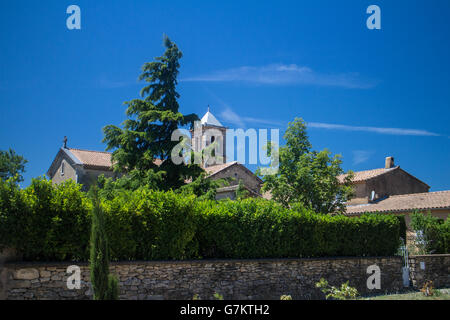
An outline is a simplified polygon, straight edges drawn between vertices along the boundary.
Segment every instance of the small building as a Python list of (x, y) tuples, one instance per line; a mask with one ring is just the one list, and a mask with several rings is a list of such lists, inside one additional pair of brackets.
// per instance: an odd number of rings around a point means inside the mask
[(66, 180), (72, 180), (83, 185), (82, 190), (87, 191), (90, 185), (96, 181), (99, 176), (103, 174), (107, 178), (111, 177), (116, 178), (117, 174), (113, 171), (111, 157), (111, 153), (107, 152), (86, 150), (71, 148), (67, 148), (66, 143), (60, 150), (59, 150), (47, 172), (47, 176), (51, 179), (53, 183), (58, 184)]
[[(408, 229), (407, 234), (407, 242), (413, 240), (415, 236), (410, 227), (411, 214), (415, 212), (431, 213), (435, 217), (446, 220), (450, 212), (450, 190), (446, 191), (429, 192), (430, 187), (424, 182), (394, 164), (394, 157), (387, 157), (385, 160), (385, 167), (377, 169), (355, 172), (352, 181), (355, 193), (353, 198), (347, 202), (346, 211), (345, 215), (352, 216), (359, 216), (365, 213), (379, 213), (400, 215), (404, 215)], [(337, 178), (343, 183), (346, 175), (342, 175)]]
[[(383, 199), (391, 196), (398, 195), (418, 193), (428, 192), (430, 188), (427, 184), (409, 173), (398, 166), (394, 166), (394, 157), (386, 157), (385, 162), (385, 167), (376, 169), (355, 172), (352, 181), (354, 188), (354, 196), (348, 203), (348, 205), (365, 204)], [(342, 184), (347, 174), (338, 176), (338, 178)]]

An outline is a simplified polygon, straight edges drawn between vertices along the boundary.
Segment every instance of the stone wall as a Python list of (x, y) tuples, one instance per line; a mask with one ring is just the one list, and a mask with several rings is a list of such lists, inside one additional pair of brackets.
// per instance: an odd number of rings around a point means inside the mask
[(423, 287), (424, 283), (431, 280), (436, 288), (450, 288), (450, 254), (438, 254), (436, 255), (425, 255), (411, 256), (409, 260), (410, 268), (410, 278), (414, 287), (418, 289)]
[[(400, 257), (379, 257), (375, 258), (348, 258), (229, 260), (167, 261), (124, 262), (112, 263), (109, 270), (120, 278), (120, 299), (192, 299), (196, 293), (203, 299), (212, 299), (214, 292), (220, 293), (226, 299), (279, 299), (282, 294), (289, 294), (295, 299), (323, 299), (323, 295), (314, 285), (323, 277), (332, 285), (338, 286), (347, 281), (362, 294), (396, 292), (402, 289), (402, 277), (401, 272), (402, 262)], [(78, 264), (81, 269), (81, 289), (67, 290), (67, 267), (76, 263), (5, 263), (3, 272), (4, 278), (5, 299), (90, 299), (92, 294), (89, 285), (89, 270), (87, 264)], [(367, 267), (374, 264), (381, 268), (381, 289), (367, 290)]]

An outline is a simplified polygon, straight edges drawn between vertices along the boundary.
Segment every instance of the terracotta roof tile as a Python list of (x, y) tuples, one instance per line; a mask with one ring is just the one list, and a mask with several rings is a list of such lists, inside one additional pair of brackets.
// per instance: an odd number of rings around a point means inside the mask
[(88, 168), (99, 169), (112, 170), (111, 153), (107, 152), (97, 151), (85, 150), (70, 148), (68, 150), (77, 158), (78, 158), (84, 167)]
[(367, 212), (402, 212), (416, 210), (441, 209), (450, 209), (450, 190), (445, 191), (430, 192), (391, 196), (383, 200), (381, 200), (375, 203), (359, 205), (351, 205), (346, 207), (346, 213), (349, 215), (361, 214)]
[(205, 168), (205, 170), (209, 175), (213, 175), (233, 165), (237, 163), (237, 161), (232, 161), (234, 162), (229, 162), (227, 163), (210, 166)]
[[(354, 172), (354, 176), (352, 180), (352, 182), (359, 182), (367, 180), (377, 176), (379, 176), (396, 169), (400, 167), (397, 166), (392, 168), (387, 169), (383, 168), (369, 170), (361, 171)], [(342, 174), (344, 175), (339, 175), (338, 178), (341, 183), (343, 183), (345, 178), (348, 174)]]
[[(68, 149), (76, 158), (80, 160), (84, 167), (93, 169), (112, 170), (112, 153), (104, 151), (97, 151), (68, 148)], [(163, 162), (159, 159), (155, 159), (154, 163), (159, 166)]]
[(263, 182), (258, 176), (254, 175), (254, 173), (246, 167), (240, 163), (236, 161), (232, 161), (234, 162), (229, 162), (222, 164), (210, 166), (205, 168), (205, 171), (210, 175), (208, 176), (212, 176), (234, 165), (237, 165), (241, 167), (246, 171), (252, 176), (254, 176), (258, 181), (258, 182), (262, 184)]

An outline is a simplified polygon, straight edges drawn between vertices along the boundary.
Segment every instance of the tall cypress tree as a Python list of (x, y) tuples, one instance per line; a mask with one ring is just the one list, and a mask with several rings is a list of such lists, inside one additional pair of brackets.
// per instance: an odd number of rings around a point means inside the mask
[(117, 280), (113, 275), (109, 275), (109, 249), (105, 226), (105, 221), (104, 214), (101, 208), (100, 201), (98, 197), (98, 190), (94, 187), (91, 191), (92, 200), (93, 204), (91, 233), (90, 246), (90, 269), (94, 300), (118, 300), (118, 285)]
[[(138, 79), (149, 83), (140, 92), (142, 99), (135, 99), (125, 103), (127, 107), (126, 114), (128, 118), (123, 123), (123, 129), (113, 125), (109, 125), (104, 128), (104, 137), (103, 142), (107, 142), (107, 150), (114, 150), (112, 157), (115, 164), (115, 170), (121, 172), (139, 171), (140, 175), (145, 172), (147, 177), (159, 179), (159, 185), (164, 189), (177, 188), (184, 184), (185, 179), (195, 178), (203, 171), (196, 165), (174, 164), (170, 159), (171, 151), (179, 141), (171, 141), (171, 135), (177, 129), (193, 124), (199, 117), (195, 114), (184, 115), (179, 112), (178, 95), (176, 89), (177, 81), (182, 53), (174, 43), (168, 37), (164, 37), (165, 54), (156, 58), (154, 62), (145, 63), (142, 68), (142, 73)], [(164, 162), (160, 165), (155, 163), (156, 158)]]

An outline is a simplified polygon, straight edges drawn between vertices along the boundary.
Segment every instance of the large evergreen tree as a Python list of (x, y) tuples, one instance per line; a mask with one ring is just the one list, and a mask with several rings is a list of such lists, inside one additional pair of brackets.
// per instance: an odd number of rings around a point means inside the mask
[(115, 170), (121, 172), (128, 172), (139, 171), (135, 176), (145, 175), (147, 181), (152, 178), (163, 189), (177, 188), (184, 184), (185, 179), (196, 178), (203, 170), (197, 165), (175, 164), (170, 160), (171, 151), (179, 141), (171, 141), (171, 135), (176, 129), (188, 126), (193, 126), (193, 122), (199, 119), (195, 114), (184, 115), (180, 113), (178, 101), (179, 95), (176, 90), (177, 81), (182, 53), (174, 42), (164, 36), (165, 53), (160, 57), (155, 58), (154, 62), (145, 63), (142, 68), (142, 73), (138, 79), (149, 83), (141, 91), (140, 95), (144, 99), (135, 99), (125, 103), (127, 107), (126, 114), (128, 118), (123, 123), (123, 129), (113, 125), (108, 125), (103, 129), (105, 137), (103, 141), (107, 143), (107, 150), (114, 150), (112, 158), (115, 163)]
[[(264, 184), (262, 190), (263, 192), (270, 191), (274, 200), (279, 202), (288, 208), (298, 204), (311, 209), (319, 213), (345, 212), (345, 203), (353, 193), (351, 182), (352, 173), (350, 172), (346, 177), (344, 183), (340, 183), (338, 176), (344, 172), (341, 166), (342, 162), (339, 155), (331, 156), (331, 152), (326, 149), (319, 152), (313, 150), (308, 138), (306, 130), (306, 125), (301, 118), (297, 118), (289, 124), (283, 138), (286, 140), (286, 145), (282, 147), (275, 153), (275, 149), (270, 149), (273, 157), (279, 156), (279, 162), (278, 173), (271, 175), (265, 175), (263, 178)], [(259, 174), (263, 170), (258, 170)]]

